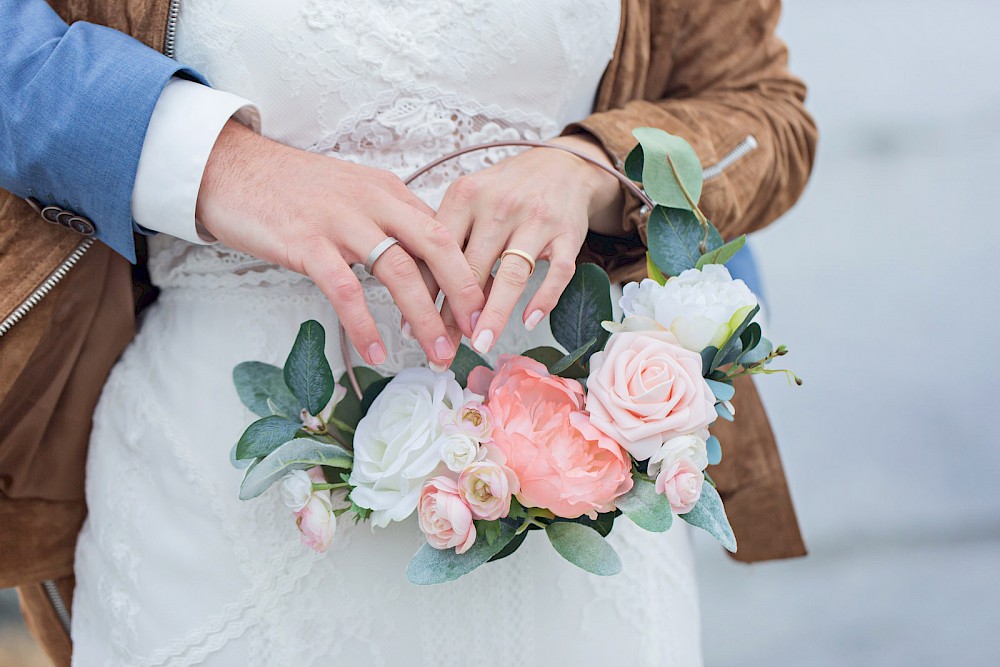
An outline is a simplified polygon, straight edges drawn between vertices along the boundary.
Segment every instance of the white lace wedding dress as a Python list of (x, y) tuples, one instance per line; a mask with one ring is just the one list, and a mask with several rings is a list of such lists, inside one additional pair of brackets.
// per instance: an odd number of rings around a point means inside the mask
[[(623, 574), (603, 579), (580, 571), (559, 557), (540, 533), (532, 534), (517, 554), (445, 586), (417, 587), (405, 581), (405, 565), (422, 540), (414, 519), (377, 531), (342, 519), (331, 551), (319, 556), (300, 544), (294, 522), (275, 488), (252, 502), (236, 498), (243, 472), (230, 465), (229, 450), (253, 416), (241, 405), (230, 380), (231, 368), (245, 359), (282, 364), (302, 320), (317, 319), (328, 329), (328, 356), (340, 374), (336, 319), (330, 305), (307, 279), (220, 246), (195, 246), (160, 235), (151, 240), (150, 272), (163, 292), (108, 381), (97, 410), (88, 464), (87, 492), (90, 514), (79, 540), (72, 631), (76, 665), (368, 666), (533, 665), (697, 665), (701, 662), (698, 607), (692, 555), (682, 521), (666, 534), (648, 534), (621, 519), (610, 539), (623, 560)], [(613, 52), (619, 19), (619, 0), (184, 0), (177, 37), (177, 57), (206, 74), (215, 85), (258, 102), (265, 135), (300, 148), (392, 170), (401, 175), (461, 145), (506, 138), (547, 138), (589, 112), (598, 81)], [(426, 363), (420, 349), (400, 336), (398, 311), (377, 281), (358, 273), (389, 350), (385, 373)], [(469, 155), (421, 179), (413, 189), (433, 206), (455, 176), (490, 165), (505, 153)], [(516, 313), (495, 351), (523, 350), (547, 334), (527, 335)]]

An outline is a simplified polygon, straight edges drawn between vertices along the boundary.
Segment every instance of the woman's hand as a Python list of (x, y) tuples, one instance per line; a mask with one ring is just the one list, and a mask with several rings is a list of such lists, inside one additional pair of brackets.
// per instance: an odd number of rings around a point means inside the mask
[[(482, 171), (457, 179), (446, 192), (437, 214), (437, 220), (446, 226), (455, 239), (466, 239), (465, 257), (480, 286), (488, 289), (488, 300), (480, 313), (472, 312), (472, 345), (479, 353), (487, 352), (499, 336), (526, 286), (531, 270), (530, 262), (516, 255), (508, 255), (501, 263), (494, 278), (490, 275), (494, 264), (505, 250), (514, 249), (550, 263), (547, 276), (524, 310), (524, 326), (530, 331), (552, 310), (575, 272), (575, 261), (589, 229), (608, 235), (621, 234), (622, 197), (619, 182), (611, 175), (567, 152), (548, 148), (533, 148)], [(585, 134), (559, 137), (551, 142), (573, 148), (607, 164), (612, 165), (603, 149)], [(457, 343), (463, 332), (455, 323), (455, 319), (446, 308), (443, 312), (453, 340)], [(465, 311), (457, 308), (455, 313), (460, 323)], [(431, 293), (436, 294), (436, 286), (431, 284)]]
[(388, 288), (434, 368), (444, 370), (453, 360), (457, 348), (422, 280), (415, 258), (422, 260), (449, 300), (459, 330), (472, 336), (472, 314), (482, 310), (486, 301), (481, 287), (445, 224), (434, 219), (434, 213), (392, 173), (297, 150), (260, 137), (235, 121), (229, 122), (215, 145), (202, 180), (196, 216), (205, 229), (228, 246), (311, 277), (330, 301), (353, 344), (368, 364), (379, 365), (387, 359), (386, 349), (365, 300), (363, 289), (349, 265), (366, 261), (370, 252), (390, 235), (400, 242), (387, 250), (374, 264), (374, 275)]

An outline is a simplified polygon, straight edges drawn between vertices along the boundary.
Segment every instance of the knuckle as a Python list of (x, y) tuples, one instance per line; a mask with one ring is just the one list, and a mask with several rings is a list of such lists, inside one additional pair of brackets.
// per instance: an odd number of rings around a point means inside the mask
[(576, 270), (576, 266), (574, 261), (564, 258), (551, 260), (549, 268), (549, 274), (552, 275), (561, 282), (568, 282), (572, 277)]
[(503, 282), (515, 286), (523, 286), (528, 280), (530, 273), (530, 268), (525, 261), (517, 259), (509, 259), (502, 263), (501, 268), (498, 272), (497, 278)]
[(460, 177), (454, 181), (450, 189), (455, 196), (467, 202), (473, 200), (478, 194), (480, 190), (480, 186), (477, 178), (469, 175), (465, 175)]
[(437, 249), (444, 249), (454, 245), (457, 248), (449, 229), (439, 222), (433, 219), (428, 219), (425, 232), (427, 238), (431, 245)]
[(383, 266), (385, 271), (400, 278), (405, 278), (407, 281), (419, 278), (418, 271), (415, 263), (409, 255), (398, 247), (394, 247), (385, 253), (379, 263)]
[(504, 220), (510, 217), (522, 207), (521, 196), (514, 192), (506, 192), (497, 198), (494, 208), (495, 215), (499, 220)]
[(548, 225), (556, 221), (555, 215), (546, 201), (535, 200), (527, 205), (527, 219), (539, 223)]

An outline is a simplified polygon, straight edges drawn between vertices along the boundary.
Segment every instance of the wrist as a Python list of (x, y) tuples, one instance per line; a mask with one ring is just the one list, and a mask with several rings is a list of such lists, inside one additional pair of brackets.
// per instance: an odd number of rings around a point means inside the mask
[[(621, 184), (614, 176), (590, 163), (576, 159), (581, 168), (580, 172), (590, 193), (588, 210), (591, 230), (606, 235), (619, 235), (623, 233), (622, 218), (621, 214), (624, 202)], [(615, 169), (613, 161), (598, 141), (589, 134), (580, 133), (554, 138), (550, 143), (565, 146), (573, 149), (597, 161), (613, 170)]]

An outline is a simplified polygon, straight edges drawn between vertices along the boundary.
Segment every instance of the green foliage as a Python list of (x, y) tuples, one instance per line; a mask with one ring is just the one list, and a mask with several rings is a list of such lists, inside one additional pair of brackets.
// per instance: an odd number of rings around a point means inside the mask
[(609, 335), (602, 327), (602, 322), (613, 318), (613, 313), (609, 278), (601, 268), (593, 264), (581, 264), (577, 269), (573, 277), (550, 315), (550, 325), (553, 336), (567, 351), (575, 351), (595, 338), (597, 343), (579, 358), (584, 365), (594, 351), (602, 348)]
[(264, 457), (271, 453), (279, 446), (293, 439), (302, 427), (302, 423), (279, 416), (272, 415), (254, 422), (246, 429), (237, 444), (236, 451), (236, 459), (241, 460)]
[(731, 383), (722, 382), (710, 379), (707, 379), (706, 382), (712, 390), (715, 397), (718, 401), (728, 401), (732, 399), (735, 394), (735, 390)]
[(722, 459), (722, 453), (721, 444), (717, 437), (711, 436), (706, 440), (707, 457), (709, 465), (716, 465), (720, 463)]
[(746, 366), (762, 362), (772, 354), (773, 350), (773, 346), (770, 340), (762, 337), (751, 349), (744, 348), (744, 350), (736, 362), (741, 365)]
[(462, 388), (466, 388), (469, 375), (474, 368), (478, 366), (483, 366), (490, 368), (489, 363), (477, 353), (463, 343), (459, 345), (454, 359), (450, 367), (455, 376), (456, 380)]
[(653, 262), (665, 275), (676, 276), (686, 270), (695, 268), (702, 255), (701, 244), (705, 242), (707, 251), (710, 252), (722, 246), (723, 241), (715, 227), (709, 223), (706, 236), (706, 228), (702, 226), (695, 214), (688, 210), (656, 206), (651, 213), (647, 229), (648, 253)]
[(331, 368), (325, 356), (325, 330), (318, 322), (311, 320), (302, 324), (284, 367), (284, 381), (311, 415), (317, 415), (328, 404), (334, 389), (334, 381)]
[(709, 346), (702, 350), (701, 355), (703, 363), (702, 375), (705, 377), (709, 377), (714, 370), (713, 362), (719, 350), (713, 346)]
[(588, 374), (585, 365), (581, 362), (584, 355), (591, 351), (596, 344), (598, 339), (594, 337), (584, 343), (579, 347), (563, 357), (547, 368), (552, 374), (575, 378), (578, 377), (583, 377)]
[(500, 536), (502, 529), (500, 520), (487, 521), (485, 520), (475, 520), (475, 524), (477, 532), (477, 536), (482, 535), (486, 540), (488, 545), (493, 545)]
[(746, 328), (747, 328), (760, 309), (759, 305), (753, 307), (744, 319), (742, 323), (736, 328), (728, 340), (723, 345), (716, 354), (712, 364), (712, 370), (718, 367), (735, 360), (735, 357), (729, 358), (731, 352), (736, 351), (736, 357), (742, 349), (742, 344), (739, 339)]
[(615, 518), (621, 514), (620, 510), (611, 512), (599, 513), (596, 519), (591, 519), (585, 515), (571, 521), (587, 526), (596, 531), (603, 537), (607, 537), (612, 531), (614, 524)]
[(715, 403), (715, 409), (719, 417), (723, 418), (727, 421), (734, 422), (734, 416), (726, 406), (722, 403)]
[(655, 281), (662, 286), (667, 282), (667, 277), (654, 263), (648, 251), (646, 254), (646, 266), (647, 276)]
[(713, 536), (728, 550), (735, 553), (737, 549), (736, 540), (723, 506), (721, 498), (713, 485), (704, 484), (701, 497), (695, 507), (688, 513), (680, 516), (688, 523), (704, 530)]
[(595, 530), (579, 523), (566, 521), (558, 521), (547, 525), (545, 531), (551, 543), (558, 553), (570, 562), (588, 572), (602, 576), (618, 574), (621, 570), (621, 561), (612, 546)]
[(528, 535), (529, 531), (525, 531), (515, 535), (497, 554), (490, 558), (488, 562), (495, 562), (511, 555), (521, 546)]
[(671, 527), (673, 516), (668, 498), (664, 495), (657, 493), (653, 482), (636, 476), (632, 490), (615, 500), (617, 507), (637, 525), (646, 530), (653, 532), (665, 532)]
[(700, 269), (709, 264), (725, 264), (746, 244), (746, 235), (741, 235), (735, 239), (713, 250), (711, 250), (700, 257), (695, 268)]
[[(657, 204), (674, 208), (692, 210), (700, 198), (703, 183), (702, 166), (694, 150), (688, 142), (659, 128), (641, 127), (632, 131), (638, 141), (642, 157), (635, 157), (635, 150), (626, 161), (626, 173), (634, 180), (641, 180), (645, 192)], [(635, 179), (636, 172), (641, 170), (641, 179)]]
[(242, 403), (256, 415), (264, 417), (277, 413), (290, 418), (297, 418), (302, 408), (302, 404), (289, 389), (285, 382), (283, 370), (278, 367), (261, 362), (251, 361), (238, 364), (233, 371), (233, 381)]
[(296, 470), (310, 468), (319, 465), (340, 468), (350, 469), (352, 464), (352, 455), (338, 446), (303, 438), (299, 438), (286, 442), (248, 469), (240, 489), (240, 499), (247, 500), (258, 496), (287, 473)]
[(470, 572), (488, 561), (502, 550), (514, 537), (515, 528), (507, 522), (497, 522), (500, 528), (500, 535), (490, 544), (485, 535), (479, 533), (473, 546), (463, 554), (456, 554), (454, 549), (438, 550), (425, 543), (411, 559), (407, 568), (407, 578), (411, 583), (419, 585), (434, 585), (454, 580)]
[[(361, 407), (361, 400), (356, 394), (348, 376), (344, 372), (338, 383), (347, 389), (346, 395), (337, 405), (333, 415), (336, 419), (352, 428), (356, 428), (358, 423), (363, 415)], [(363, 393), (373, 383), (384, 379), (382, 375), (367, 367), (354, 367), (355, 376)]]
[(392, 378), (384, 378), (371, 383), (365, 390), (361, 402), (361, 407), (362, 417), (366, 415), (372, 404), (381, 392), (388, 385)]

